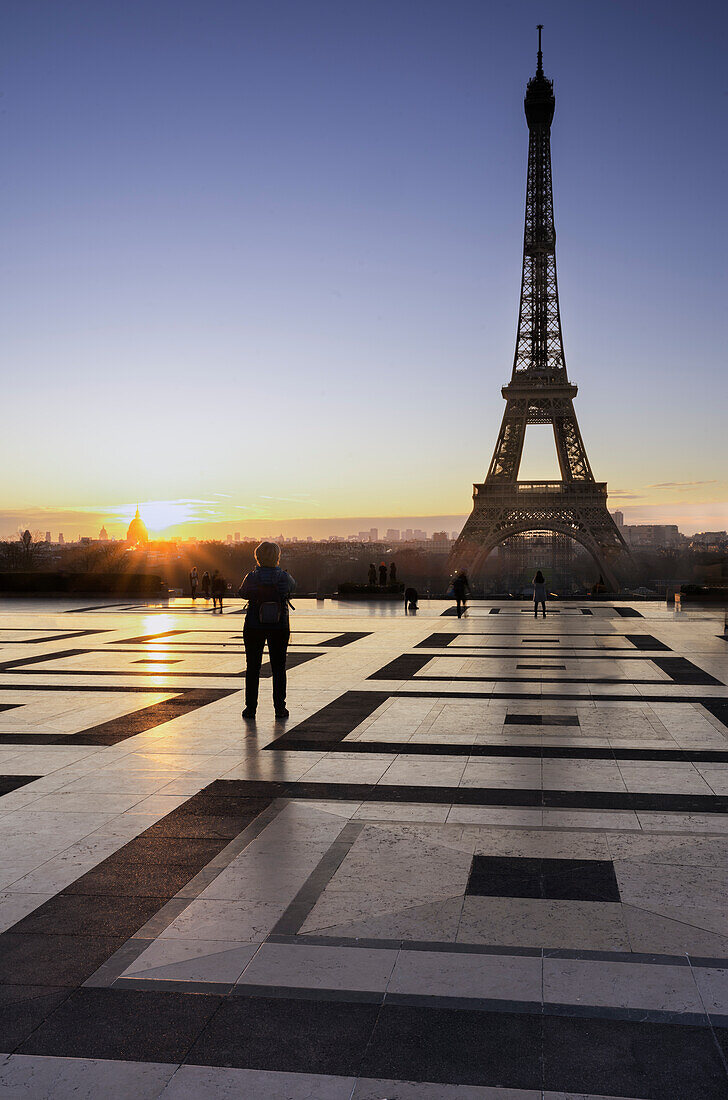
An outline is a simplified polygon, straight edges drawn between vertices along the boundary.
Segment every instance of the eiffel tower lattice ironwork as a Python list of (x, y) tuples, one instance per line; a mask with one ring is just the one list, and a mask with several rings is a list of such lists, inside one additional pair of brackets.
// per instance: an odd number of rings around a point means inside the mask
[[(619, 575), (631, 566), (631, 555), (607, 508), (607, 486), (594, 480), (572, 403), (578, 388), (568, 380), (564, 355), (557, 284), (550, 144), (550, 131), (555, 105), (552, 82), (543, 75), (540, 25), (537, 73), (528, 83), (524, 104), (529, 133), (529, 146), (521, 295), (514, 364), (510, 383), (501, 390), (507, 406), (485, 483), (474, 485), (473, 510), (453, 548), (449, 564), (477, 575), (491, 550), (511, 535), (538, 529), (559, 532), (581, 543), (592, 556), (607, 584), (617, 590)], [(552, 424), (561, 476), (561, 481), (517, 481), (527, 426), (534, 424)]]

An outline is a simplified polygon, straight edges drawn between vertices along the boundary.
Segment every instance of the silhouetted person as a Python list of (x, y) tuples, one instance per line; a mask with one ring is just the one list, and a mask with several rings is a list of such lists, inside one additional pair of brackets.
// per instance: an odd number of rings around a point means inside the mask
[(397, 574), (396, 565), (394, 561), (390, 562), (389, 577), (389, 584), (397, 584)]
[(243, 633), (246, 656), (245, 695), (245, 708), (242, 713), (244, 719), (255, 718), (258, 700), (260, 671), (264, 647), (267, 643), (272, 674), (275, 717), (281, 719), (289, 716), (286, 707), (286, 656), (290, 633), (289, 613), (290, 595), (295, 589), (295, 582), (290, 575), (279, 567), (280, 549), (276, 543), (262, 542), (255, 550), (256, 568), (243, 579), (238, 594), (249, 600)]
[(379, 569), (379, 583), (381, 587), (386, 587), (387, 583), (387, 568), (385, 563), (381, 561)]
[(224, 577), (215, 569), (211, 581), (211, 590), (213, 602), (213, 612), (218, 604), (221, 613), (223, 609), (223, 597), (225, 593), (227, 585)]
[(457, 606), (457, 615), (459, 619), (467, 609), (467, 596), (470, 592), (470, 586), (466, 574), (461, 571), (455, 574), (452, 584)]
[(416, 612), (418, 609), (418, 593), (416, 589), (410, 586), (405, 589), (404, 596), (405, 612), (410, 611)]
[(209, 572), (205, 570), (202, 576), (201, 583), (202, 594), (206, 601), (210, 599), (211, 585)]
[(375, 564), (371, 563), (369, 567), (368, 574), (368, 584), (371, 586), (375, 586), (377, 582), (377, 572)]
[(198, 577), (197, 568), (193, 567), (189, 574), (189, 580), (191, 592), (191, 597), (194, 601), (196, 598), (196, 592), (198, 584)]
[(546, 589), (545, 580), (541, 570), (538, 570), (533, 580), (534, 594), (534, 617), (537, 618), (539, 604), (541, 604), (543, 614), (543, 618), (547, 617), (545, 604), (546, 596)]

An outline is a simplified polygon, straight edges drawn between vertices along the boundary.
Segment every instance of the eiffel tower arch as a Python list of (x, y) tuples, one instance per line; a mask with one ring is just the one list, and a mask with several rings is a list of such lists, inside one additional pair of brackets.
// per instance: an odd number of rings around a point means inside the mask
[[(450, 565), (477, 575), (492, 549), (511, 535), (537, 530), (558, 532), (574, 539), (590, 553), (608, 586), (618, 591), (621, 579), (634, 570), (631, 555), (607, 508), (607, 485), (595, 481), (580, 432), (573, 403), (578, 388), (567, 379), (557, 285), (550, 143), (550, 130), (555, 107), (552, 82), (543, 75), (540, 25), (536, 75), (528, 83), (524, 104), (529, 133), (529, 145), (521, 294), (515, 354), (510, 383), (501, 390), (507, 404), (486, 481), (473, 486), (473, 510), (451, 552)], [(518, 481), (526, 428), (533, 424), (552, 425), (561, 477), (558, 481)]]

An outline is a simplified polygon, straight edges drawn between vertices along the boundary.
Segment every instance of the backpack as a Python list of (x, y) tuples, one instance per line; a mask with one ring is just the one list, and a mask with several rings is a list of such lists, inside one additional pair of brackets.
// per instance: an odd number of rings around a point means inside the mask
[(255, 596), (257, 605), (259, 622), (263, 625), (274, 625), (280, 622), (284, 612), (284, 602), (285, 598), (275, 583), (266, 583), (259, 585)]

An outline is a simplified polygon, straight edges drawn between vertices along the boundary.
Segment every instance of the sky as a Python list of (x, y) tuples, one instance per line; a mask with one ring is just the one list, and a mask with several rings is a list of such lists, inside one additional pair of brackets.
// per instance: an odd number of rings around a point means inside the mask
[[(557, 95), (552, 147), (559, 284), (567, 370), (580, 389), (575, 405), (593, 471), (627, 521), (677, 523), (687, 532), (728, 526), (725, 213), (728, 8), (722, 2), (631, 2), (442, 0), (5, 0), (0, 9), (0, 340), (4, 363), (0, 417), (0, 536), (19, 527), (95, 535), (99, 523), (121, 536), (138, 502), (153, 533), (274, 532), (301, 519), (323, 534), (329, 518), (356, 532), (361, 517), (459, 517), (470, 511), (472, 484), (485, 476), (505, 406), (499, 390), (511, 375), (518, 310), (528, 133), (523, 112), (524, 85), (535, 69), (536, 23), (543, 22), (544, 67)], [(554, 441), (529, 428), (521, 478), (554, 476)]]

